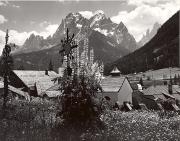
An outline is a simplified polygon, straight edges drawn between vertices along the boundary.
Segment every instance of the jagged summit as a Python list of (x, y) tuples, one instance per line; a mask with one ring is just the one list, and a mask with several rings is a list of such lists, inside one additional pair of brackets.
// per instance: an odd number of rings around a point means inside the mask
[(101, 25), (101, 21), (105, 19), (107, 19), (103, 11), (101, 10), (99, 10), (95, 12), (94, 17), (93, 15), (90, 19), (90, 27), (94, 28), (100, 25)]
[(145, 34), (143, 34), (143, 36), (139, 42), (138, 43), (139, 48), (140, 47), (144, 45), (152, 39), (156, 34), (158, 30), (161, 26), (158, 22), (155, 22), (151, 30), (149, 29), (147, 29)]
[[(109, 17), (106, 17), (105, 13), (101, 10), (97, 10), (94, 14), (90, 19), (87, 19), (80, 14), (79, 12), (73, 13), (72, 12), (68, 14), (67, 15), (66, 17), (62, 19), (61, 23), (54, 34), (46, 39), (37, 36), (35, 39), (35, 35), (32, 35), (32, 37), (28, 38), (26, 42), (24, 43), (23, 47), (24, 51), (28, 48), (32, 48), (32, 50), (27, 50), (30, 51), (41, 49), (45, 49), (53, 46), (60, 43), (60, 40), (64, 38), (66, 31), (67, 28), (71, 29), (70, 30), (70, 34), (81, 35), (81, 37), (88, 33), (88, 34), (92, 32), (92, 31), (96, 31), (106, 36), (106, 37), (112, 39), (111, 44), (116, 45), (114, 46), (119, 45), (119, 47), (128, 49), (131, 52), (135, 50), (136, 48), (136, 42), (133, 36), (129, 33), (127, 28), (122, 21), (120, 24), (113, 23)], [(29, 46), (34, 46), (32, 47), (27, 47)], [(81, 39), (80, 37), (77, 38)]]
[(121, 21), (117, 27), (116, 30), (118, 30), (124, 32), (128, 32), (128, 29), (127, 28), (122, 21)]
[(98, 10), (94, 12), (94, 15), (102, 14), (103, 16), (105, 14), (104, 11), (100, 10)]
[[(21, 55), (15, 57), (18, 60), (27, 60), (23, 62), (17, 62), (22, 63), (26, 66), (31, 68), (33, 63), (35, 67), (36, 65), (41, 66), (42, 62), (48, 62), (48, 58), (54, 58), (58, 62), (58, 57), (59, 56), (55, 57), (58, 53), (59, 46), (57, 46), (66, 35), (66, 29), (69, 28), (69, 35), (75, 34), (75, 38), (79, 45), (81, 54), (83, 44), (84, 45), (83, 41), (86, 37), (89, 41), (88, 45), (89, 43), (90, 48), (94, 50), (94, 56), (95, 60), (102, 61), (104, 63), (111, 62), (135, 50), (136, 48), (136, 42), (134, 38), (128, 31), (126, 27), (123, 23), (117, 24), (112, 22), (110, 18), (106, 17), (103, 11), (99, 10), (89, 19), (85, 18), (79, 13), (70, 13), (65, 17), (62, 20), (59, 26), (54, 34), (45, 39), (39, 36), (32, 35), (27, 39), (22, 48), (23, 48)], [(58, 67), (59, 63), (55, 63)], [(25, 52), (26, 56), (22, 54)], [(27, 52), (29, 52), (28, 54), (27, 56)], [(23, 59), (21, 58), (23, 55)], [(44, 70), (43, 66), (42, 67)]]

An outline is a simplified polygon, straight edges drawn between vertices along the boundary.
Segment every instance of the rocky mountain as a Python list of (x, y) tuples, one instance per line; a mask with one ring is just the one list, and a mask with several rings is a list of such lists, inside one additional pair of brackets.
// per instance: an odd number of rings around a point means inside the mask
[(88, 27), (92, 30), (97, 31), (109, 38), (112, 38), (116, 44), (127, 49), (131, 52), (137, 49), (137, 47), (136, 42), (134, 38), (128, 31), (127, 27), (126, 27), (121, 21), (119, 25), (114, 23), (109, 19), (111, 18), (107, 18), (103, 11), (99, 10), (95, 12), (95, 14), (89, 20), (85, 18), (79, 13), (70, 13), (63, 19), (62, 19), (61, 23), (56, 31), (53, 35), (52, 37), (48, 37), (47, 39), (43, 39), (43, 37), (37, 35), (36, 37), (33, 33), (27, 40), (26, 40), (21, 50), (19, 51), (24, 52), (28, 52), (35, 51), (52, 47), (56, 44), (60, 43), (60, 39), (64, 38), (65, 30), (67, 27), (69, 28), (71, 33), (75, 33), (76, 35), (84, 26)]
[(137, 72), (141, 72), (152, 69), (159, 69), (169, 67), (177, 67), (179, 64), (179, 15), (180, 11), (176, 13), (160, 27), (156, 35), (147, 43), (142, 47), (134, 52), (123, 57), (112, 63), (105, 66), (105, 71), (107, 75), (110, 71), (111, 71), (114, 66), (117, 66), (124, 74)]
[(146, 33), (145, 33), (139, 42), (137, 43), (138, 47), (141, 47), (151, 40), (156, 34), (158, 30), (161, 26), (160, 24), (156, 22), (153, 26), (151, 32), (150, 29), (147, 29)]
[[(71, 35), (75, 33), (75, 37), (79, 42), (83, 41), (84, 37), (88, 38), (89, 42), (89, 47), (94, 49), (95, 55), (95, 60), (100, 60), (105, 63), (111, 62), (135, 50), (137, 46), (134, 38), (128, 31), (127, 27), (123, 23), (117, 24), (113, 23), (110, 19), (106, 17), (103, 11), (98, 11), (89, 19), (84, 18), (80, 13), (70, 13), (63, 19), (62, 19), (61, 23), (56, 31), (52, 37), (48, 37), (47, 39), (43, 39), (43, 38), (39, 36), (31, 35), (25, 42), (21, 51), (21, 53), (14, 55), (17, 65), (18, 67), (23, 60), (23, 64), (28, 66), (28, 68), (33, 65), (37, 67), (41, 66), (38, 61), (46, 56), (46, 60), (50, 59), (54, 56), (52, 52), (58, 51), (56, 47), (52, 47), (60, 43), (61, 39), (65, 38), (66, 30), (68, 27)], [(39, 60), (36, 56), (36, 62), (32, 54), (38, 54)], [(28, 58), (24, 60), (20, 57)], [(31, 52), (35, 50), (37, 52)], [(53, 51), (48, 53), (47, 51)], [(50, 53), (53, 56), (49, 56)], [(54, 62), (58, 62), (55, 59)], [(83, 45), (79, 46), (82, 48)], [(25, 57), (25, 52), (27, 57)], [(41, 68), (44, 69), (44, 67)]]

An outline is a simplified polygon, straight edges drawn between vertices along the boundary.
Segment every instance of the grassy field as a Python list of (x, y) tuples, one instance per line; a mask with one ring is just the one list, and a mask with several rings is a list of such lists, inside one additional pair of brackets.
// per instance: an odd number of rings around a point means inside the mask
[(155, 70), (151, 70), (141, 73), (136, 74), (135, 76), (138, 77), (147, 78), (145, 77), (150, 77), (155, 80), (163, 79), (163, 75), (165, 79), (169, 79), (170, 77), (170, 73), (173, 79), (176, 73), (177, 76), (179, 74), (180, 76), (180, 68), (165, 68), (163, 69)]
[(0, 140), (5, 141), (54, 141), (58, 140), (65, 141), (77, 141), (81, 140), (92, 141), (122, 141), (120, 140), (133, 141), (166, 140), (170, 140), (174, 141), (176, 140), (180, 140), (180, 116), (175, 112), (145, 111), (134, 111), (128, 112), (112, 111), (108, 110), (103, 113), (101, 117), (101, 120), (104, 125), (104, 129), (93, 129), (93, 130), (85, 128), (78, 129), (73, 127), (70, 125), (65, 125), (60, 118), (56, 117), (56, 114), (58, 110), (58, 106), (55, 106), (51, 103), (43, 102), (45, 103), (31, 103), (20, 101), (15, 101), (9, 104), (8, 103), (8, 108), (4, 117), (3, 112), (5, 111), (0, 110)]

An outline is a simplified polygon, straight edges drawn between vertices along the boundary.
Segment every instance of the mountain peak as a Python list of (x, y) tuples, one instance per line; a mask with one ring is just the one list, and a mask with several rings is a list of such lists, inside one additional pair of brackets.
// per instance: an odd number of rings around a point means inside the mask
[(157, 22), (155, 22), (151, 31), (152, 32), (157, 32), (157, 31), (161, 26), (162, 25)]
[(128, 32), (128, 29), (127, 28), (122, 21), (121, 21), (117, 27), (116, 29), (121, 31)]
[(93, 26), (98, 27), (100, 25), (102, 20), (107, 19), (103, 11), (102, 10), (98, 10), (93, 14), (95, 15), (90, 18), (90, 24), (91, 22), (90, 27), (95, 27)]
[(161, 26), (158, 22), (155, 22), (151, 30), (149, 29), (147, 29), (145, 35), (143, 35), (143, 36), (139, 42), (140, 43), (138, 43), (140, 47), (142, 46), (152, 39), (156, 34), (158, 30)]
[(124, 23), (121, 21), (118, 26), (121, 27), (125, 27)]
[(66, 18), (73, 17), (78, 17), (82, 15), (79, 13), (74, 13), (73, 12), (69, 13), (66, 17)]
[(100, 15), (98, 14), (104, 15), (105, 14), (104, 11), (100, 10), (98, 10), (94, 12), (94, 15)]
[(31, 38), (35, 37), (35, 34), (33, 33), (28, 37)]

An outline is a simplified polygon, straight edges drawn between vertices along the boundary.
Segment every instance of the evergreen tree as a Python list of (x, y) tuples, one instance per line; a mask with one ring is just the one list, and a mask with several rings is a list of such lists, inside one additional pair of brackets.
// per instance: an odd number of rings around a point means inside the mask
[(141, 86), (144, 86), (142, 76), (139, 82), (140, 85), (141, 83)]
[(173, 83), (172, 77), (170, 75), (170, 79), (169, 84), (172, 85)]
[(177, 79), (180, 86), (180, 75), (178, 73), (178, 78)]
[(22, 65), (21, 65), (16, 69), (19, 70), (25, 70), (24, 66)]
[(50, 60), (48, 68), (49, 71), (53, 71), (54, 70), (54, 66), (53, 65), (52, 60)]
[(178, 79), (175, 73), (174, 80), (174, 84), (177, 85)]
[[(0, 63), (1, 62), (2, 69), (1, 67), (2, 71), (2, 75), (4, 79), (4, 97), (3, 95), (4, 99), (3, 104), (3, 109), (7, 108), (6, 107), (6, 105), (8, 98), (7, 100), (8, 96), (8, 80), (9, 74), (12, 69), (13, 65), (13, 59), (11, 55), (10, 54), (11, 50), (11, 46), (7, 44), (7, 40), (6, 43), (6, 44), (3, 50), (2, 55)], [(6, 37), (8, 38), (8, 31)]]

